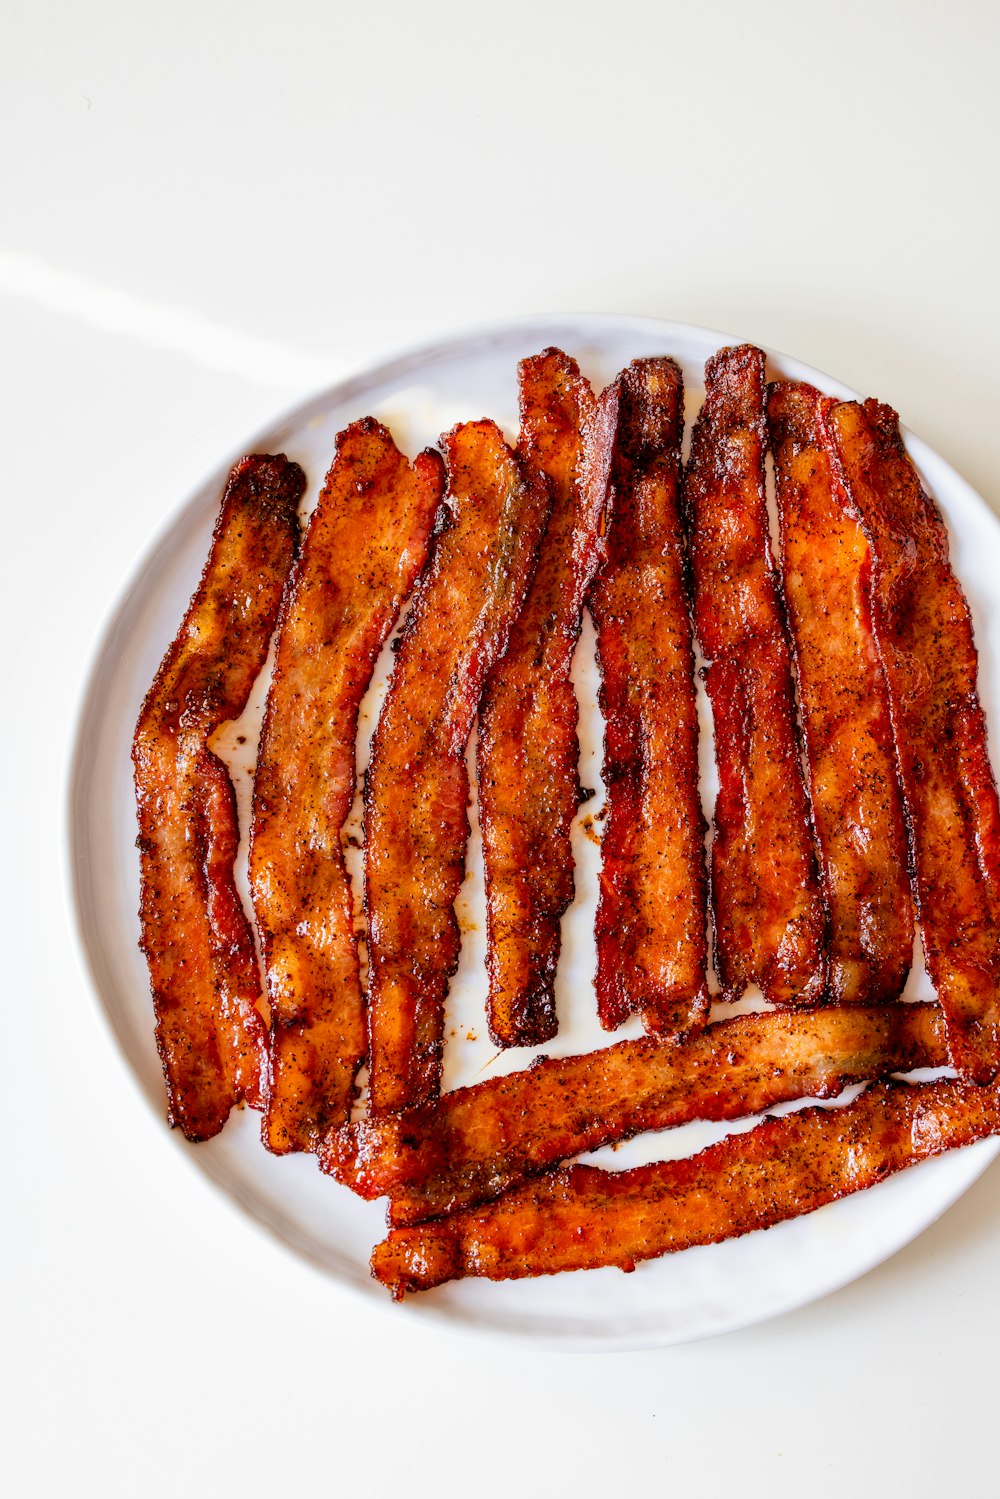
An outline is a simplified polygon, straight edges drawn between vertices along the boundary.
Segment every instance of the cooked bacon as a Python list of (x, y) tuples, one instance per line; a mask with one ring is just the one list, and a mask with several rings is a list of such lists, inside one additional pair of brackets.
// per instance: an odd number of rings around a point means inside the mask
[(310, 523), (284, 607), (257, 764), (250, 861), (253, 896), (266, 973), (271, 1016), (265, 1142), (273, 1152), (312, 1148), (326, 1130), (347, 1120), (367, 1042), (351, 890), (340, 839), (355, 791), (355, 745), (359, 710), (381, 648), (426, 559), (432, 524), (443, 489), (443, 466), (438, 453), (422, 453), (412, 467), (381, 423), (367, 417), (338, 434), (336, 455)]
[(889, 691), (892, 726), (912, 840), (918, 911), (928, 968), (946, 1018), (952, 1063), (963, 1076), (985, 1084), (1000, 1068), (1000, 809), (988, 754), (986, 724), (977, 691), (977, 657), (967, 601), (950, 565), (946, 528), (907, 455), (899, 434), (896, 412), (872, 400), (831, 406), (825, 417), (844, 483), (865, 529), (872, 553), (872, 615)]
[(530, 583), (549, 508), (549, 483), (525, 471), (492, 421), (457, 426), (443, 441), (448, 469), (448, 499), (427, 566), (405, 626), (393, 676), (374, 739), (365, 797), (365, 870), (369, 941), (370, 1111), (378, 1115), (436, 1095), (440, 1080), (444, 999), (459, 955), (460, 937), (453, 906), (462, 881), (468, 832), (466, 748), (485, 678), (503, 649)]
[(754, 347), (722, 349), (706, 366), (706, 398), (695, 428), (685, 490), (695, 590), (695, 628), (708, 665), (705, 679), (712, 707), (720, 788), (715, 808), (712, 853), (712, 906), (716, 968), (725, 999), (737, 997), (749, 983), (758, 983), (768, 1001), (782, 1005), (810, 1004), (822, 998), (826, 977), (825, 922), (796, 733), (790, 652), (769, 545), (764, 482), (765, 420), (764, 355)]
[(533, 1045), (551, 1038), (557, 1030), (554, 983), (560, 947), (560, 919), (574, 896), (574, 875), (570, 828), (579, 805), (577, 702), (569, 671), (581, 626), (583, 600), (596, 564), (598, 526), (604, 502), (584, 485), (584, 454), (597, 402), (574, 360), (552, 348), (519, 364), (521, 427), (518, 451), (527, 473), (550, 477), (553, 504), (534, 579), (506, 650), (488, 678), (480, 711), (477, 768), (487, 904), (488, 1023), (496, 1046)]
[(607, 1266), (632, 1271), (639, 1262), (699, 1245), (716, 1243), (796, 1217), (868, 1187), (917, 1162), (1000, 1131), (1000, 1083), (986, 1088), (953, 1079), (921, 1084), (875, 1083), (853, 1104), (829, 1109), (814, 1107), (767, 1119), (750, 1131), (729, 1137), (689, 1159), (657, 1163), (618, 1173), (577, 1165), (545, 1176), (484, 1207), (419, 1226), (394, 1229), (372, 1254), (372, 1272), (397, 1298), (468, 1275), (501, 1280)]
[(232, 875), (239, 840), (234, 792), (223, 764), (207, 747), (210, 735), (224, 722), (240, 715), (263, 665), (298, 538), (297, 506), (306, 482), (301, 469), (282, 455), (243, 458), (230, 475), (205, 570), (183, 621), (143, 704), (133, 743), (141, 864), (141, 945), (149, 965), (159, 1051), (167, 1085), (169, 1121), (192, 1140), (204, 1140), (220, 1132), (233, 1106), (243, 1100), (259, 1107), (265, 1028), (259, 1009), (260, 985), (252, 937)]
[(679, 495), (683, 404), (682, 376), (672, 359), (636, 359), (602, 395), (602, 405), (614, 410), (606, 440), (611, 443), (609, 511), (602, 563), (589, 598), (597, 629), (597, 651), (602, 680), (600, 700), (605, 720), (604, 779), (608, 793), (596, 928), (598, 1013), (604, 1029), (613, 1030), (633, 1011), (640, 1011), (647, 1030), (675, 1039), (704, 1023), (707, 1012), (707, 887), (703, 820), (698, 781), (698, 720)]
[(886, 685), (873, 634), (869, 598), (869, 548), (862, 529), (840, 493), (822, 433), (819, 392), (807, 385), (784, 382), (770, 386), (768, 413), (775, 464), (784, 591), (789, 613), (809, 770), (812, 808), (820, 854), (820, 872), (829, 915), (829, 997), (840, 1003), (878, 1003), (899, 997), (911, 964), (914, 928), (907, 867), (906, 828), (896, 769)]
[(875, 1008), (828, 1008), (814, 1012), (749, 1014), (714, 1024), (682, 1045), (673, 1047), (651, 1037), (622, 1042), (586, 1055), (541, 1061), (528, 1069), (445, 1094), (434, 1103), (378, 1121), (364, 1120), (330, 1135), (319, 1153), (322, 1167), (367, 1199), (391, 1194), (390, 1222), (409, 1224), (487, 1200), (570, 1157), (651, 1130), (667, 1129), (698, 1119), (726, 1121), (752, 1115), (781, 1102), (806, 1097), (833, 1098), (848, 1084), (948, 1061), (943, 1023), (937, 1006), (908, 1004)]

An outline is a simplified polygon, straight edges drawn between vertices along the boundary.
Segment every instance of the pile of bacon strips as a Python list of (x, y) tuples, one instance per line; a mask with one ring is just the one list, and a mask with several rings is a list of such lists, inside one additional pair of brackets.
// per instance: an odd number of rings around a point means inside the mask
[[(134, 741), (142, 874), (141, 920), (172, 1122), (193, 1142), (214, 1136), (240, 1102), (263, 1111), (263, 1141), (272, 1152), (314, 1151), (324, 1171), (366, 1198), (389, 1197), (389, 1233), (373, 1252), (372, 1273), (397, 1297), (467, 1275), (500, 1279), (640, 1261), (767, 1227), (865, 1187), (922, 1159), (1000, 1131), (1000, 821), (968, 605), (950, 565), (945, 527), (903, 448), (895, 412), (878, 402), (838, 402), (801, 383), (766, 383), (763, 353), (744, 345), (713, 356), (687, 465), (682, 465), (682, 374), (669, 357), (637, 359), (598, 397), (571, 358), (553, 348), (519, 365), (521, 432), (515, 451), (490, 419), (460, 424), (411, 464), (372, 417), (341, 431), (323, 492), (300, 540), (304, 472), (283, 456), (248, 456), (231, 473), (202, 581), (144, 703)], [(586, 603), (597, 627), (607, 800), (596, 929), (598, 1017), (609, 1031), (637, 1012), (648, 1034), (440, 1094), (445, 997), (461, 944), (455, 912), (469, 833), (466, 747), (478, 715), (477, 771), (486, 878), (490, 1033), (497, 1046), (536, 1045), (553, 1036), (561, 918), (574, 894), (570, 826), (581, 800), (572, 659)], [(276, 656), (259, 749), (252, 812), (250, 880), (266, 988), (233, 874), (239, 836), (233, 788), (209, 738), (244, 709), (277, 629)], [(564, 1161), (646, 1130), (750, 1117), (786, 1100), (830, 1099), (861, 1080), (871, 1084), (850, 1103), (774, 1115), (692, 1157), (616, 1172)], [(364, 993), (343, 829), (353, 800), (358, 713), (381, 649), (410, 598), (364, 786), (364, 884), (369, 979)], [(708, 861), (699, 787), (694, 641), (704, 659), (719, 783)], [(938, 1003), (898, 1003), (912, 960), (916, 920)], [(709, 1023), (710, 999), (735, 1000), (755, 984), (771, 1008)], [(765, 487), (767, 449), (775, 466), (780, 545), (772, 559)], [(352, 1120), (359, 1069), (370, 1067), (367, 1115)], [(709, 996), (708, 928), (721, 994)], [(932, 1082), (893, 1075), (951, 1067)]]

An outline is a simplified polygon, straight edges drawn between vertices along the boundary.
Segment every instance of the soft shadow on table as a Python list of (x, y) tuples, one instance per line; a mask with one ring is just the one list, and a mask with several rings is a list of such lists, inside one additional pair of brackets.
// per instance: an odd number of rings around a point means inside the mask
[(968, 1191), (922, 1234), (856, 1284), (860, 1291), (867, 1281), (876, 1295), (880, 1293), (882, 1278), (921, 1277), (931, 1264), (947, 1257), (959, 1274), (962, 1256), (978, 1249), (988, 1242), (1000, 1249), (1000, 1161), (994, 1161)]
[[(855, 1281), (819, 1301), (766, 1324), (779, 1346), (786, 1338), (796, 1344), (803, 1335), (814, 1334), (822, 1340), (853, 1327), (859, 1336), (871, 1334), (890, 1305), (898, 1311), (909, 1303), (918, 1317), (930, 1279), (944, 1269), (959, 1299), (966, 1283), (979, 1283), (981, 1256), (1000, 1251), (1000, 1161), (994, 1161), (972, 1187), (922, 1234), (891, 1257)], [(760, 1336), (761, 1328), (749, 1328), (714, 1341), (718, 1344), (750, 1345)], [(993, 1307), (987, 1309), (992, 1323)]]

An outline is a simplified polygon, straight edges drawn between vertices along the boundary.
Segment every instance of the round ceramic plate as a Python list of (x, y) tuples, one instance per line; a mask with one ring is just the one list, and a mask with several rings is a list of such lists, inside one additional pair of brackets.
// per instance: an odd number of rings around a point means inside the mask
[[(579, 1348), (655, 1346), (703, 1337), (772, 1317), (845, 1284), (898, 1249), (932, 1221), (972, 1183), (1000, 1146), (988, 1141), (916, 1167), (868, 1191), (767, 1231), (644, 1264), (629, 1276), (612, 1268), (496, 1285), (474, 1279), (409, 1299), (397, 1312)], [(230, 460), (223, 464), (163, 527), (123, 589), (102, 638), (83, 699), (70, 785), (70, 874), (84, 954), (113, 1032), (158, 1117), (164, 1118), (165, 1103), (145, 964), (137, 948), (138, 872), (129, 744), (140, 703), (200, 576)], [(336, 431), (368, 412), (382, 417), (411, 455), (458, 420), (490, 415), (515, 434), (517, 359), (555, 343), (567, 350), (599, 388), (633, 357), (670, 353), (683, 369), (691, 417), (702, 397), (705, 359), (731, 339), (697, 327), (635, 318), (580, 316), (513, 322), (415, 352), (328, 390), (251, 439), (245, 451), (283, 451), (303, 465), (309, 479), (306, 507), (313, 504), (331, 459)], [(384, 1233), (383, 1205), (364, 1203), (320, 1173), (312, 1157), (270, 1157), (259, 1143), (259, 1116), (243, 1110), (207, 1145), (179, 1144), (193, 1164), (296, 1252), (367, 1296), (386, 1297), (367, 1272), (371, 1247)], [(545, 1052), (564, 1055), (610, 1044), (595, 1017), (593, 928), (599, 855), (594, 828), (603, 797), (600, 773), (601, 735), (592, 627), (587, 619), (574, 666), (581, 707), (582, 784), (596, 789), (574, 828), (578, 895), (563, 924), (563, 954), (558, 978), (559, 1036)], [(908, 447), (950, 525), (955, 567), (968, 592), (981, 652), (981, 696), (995, 726), (999, 721), (1000, 609), (990, 607), (1000, 572), (1000, 526), (985, 504), (931, 449), (909, 436)], [(445, 1087), (525, 1066), (530, 1051), (495, 1052), (486, 1033), (481, 849), (474, 831), (460, 912), (465, 941), (447, 1015)], [(643, 1160), (687, 1155), (740, 1126), (696, 1124), (597, 1153), (590, 1158), (620, 1168)], [(259, 720), (266, 686), (266, 671), (243, 718), (217, 736), (237, 788), (244, 836)], [(809, 380), (830, 394), (849, 398), (856, 394), (824, 375), (780, 354), (769, 354), (770, 376)], [(363, 708), (358, 760), (361, 771), (392, 658), (387, 646)], [(906, 991), (909, 998), (932, 997), (919, 961)], [(706, 735), (702, 791), (710, 808), (715, 785)], [(239, 873), (245, 895), (245, 843)], [(638, 1033), (635, 1021), (617, 1036)]]

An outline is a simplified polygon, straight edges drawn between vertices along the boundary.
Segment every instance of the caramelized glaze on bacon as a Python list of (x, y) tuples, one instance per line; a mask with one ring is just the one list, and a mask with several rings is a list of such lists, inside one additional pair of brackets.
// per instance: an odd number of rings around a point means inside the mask
[(888, 687), (894, 739), (912, 839), (918, 911), (929, 972), (945, 1015), (953, 1063), (963, 1076), (985, 1084), (1000, 1067), (1000, 810), (987, 748), (986, 726), (977, 691), (977, 658), (967, 601), (950, 565), (946, 529), (905, 452), (895, 411), (872, 400), (832, 406), (825, 416), (846, 489), (865, 529), (872, 552), (872, 614)]
[(634, 1010), (640, 1011), (647, 1029), (674, 1039), (703, 1023), (707, 1012), (707, 890), (703, 820), (698, 782), (698, 721), (679, 494), (683, 404), (682, 374), (671, 359), (636, 359), (601, 398), (611, 415), (606, 437), (614, 452), (609, 464), (595, 464), (595, 471), (610, 471), (609, 513), (602, 563), (589, 598), (597, 629), (597, 650), (602, 679), (600, 699), (606, 723), (604, 764), (607, 804), (596, 928), (598, 1013), (604, 1029), (613, 1030)]
[(395, 1229), (374, 1251), (371, 1271), (397, 1298), (468, 1275), (503, 1280), (611, 1265), (630, 1271), (640, 1262), (699, 1245), (716, 1243), (796, 1217), (868, 1187), (917, 1162), (1000, 1131), (1000, 1085), (983, 1088), (952, 1079), (924, 1084), (875, 1083), (855, 1103), (830, 1109), (813, 1107), (764, 1121), (750, 1131), (727, 1138), (690, 1159), (656, 1163), (619, 1173), (575, 1165), (534, 1181), (487, 1206), (419, 1226)]
[(588, 1055), (543, 1060), (529, 1069), (448, 1093), (432, 1104), (379, 1120), (361, 1121), (330, 1135), (319, 1153), (322, 1167), (367, 1199), (391, 1194), (390, 1222), (404, 1225), (482, 1202), (575, 1155), (652, 1130), (674, 1127), (697, 1119), (726, 1120), (750, 1116), (783, 1101), (806, 1097), (833, 1098), (848, 1084), (918, 1067), (943, 1065), (948, 1059), (943, 1024), (936, 1005), (905, 1005), (876, 1008), (827, 1008), (814, 1012), (745, 1015), (714, 1024), (678, 1047), (650, 1038), (621, 1042)]
[(260, 1077), (265, 1031), (259, 1008), (260, 985), (252, 937), (233, 879), (233, 864), (239, 842), (234, 792), (223, 764), (208, 748), (209, 737), (222, 723), (241, 715), (264, 662), (298, 539), (297, 506), (306, 482), (301, 468), (283, 456), (250, 456), (234, 467), (225, 493), (206, 567), (184, 619), (143, 704), (133, 743), (141, 864), (141, 944), (149, 965), (158, 1046), (167, 1084), (169, 1120), (193, 1141), (217, 1135), (236, 1102), (261, 1105)]
[(695, 428), (685, 487), (695, 593), (695, 628), (708, 665), (706, 683), (712, 707), (720, 788), (715, 808), (712, 853), (712, 902), (716, 968), (725, 998), (735, 998), (752, 982), (776, 1005), (807, 1004), (820, 1000), (825, 986), (825, 914), (819, 886), (795, 726), (790, 653), (770, 551), (764, 485), (765, 417), (764, 355), (757, 348), (742, 346), (720, 351), (706, 365), (706, 398)]
[(768, 409), (776, 474), (784, 591), (789, 612), (810, 777), (811, 801), (820, 853), (820, 870), (829, 916), (829, 997), (840, 1003), (876, 1003), (897, 998), (905, 983), (913, 950), (913, 917), (909, 886), (905, 819), (897, 777), (886, 687), (872, 629), (869, 595), (869, 548), (863, 532), (838, 490), (821, 427), (819, 393), (810, 386), (783, 382), (770, 387)]
[(486, 675), (503, 650), (530, 583), (549, 508), (549, 483), (524, 471), (494, 423), (486, 420), (459, 426), (443, 439), (448, 469), (448, 501), (434, 539), (433, 550), (405, 626), (393, 676), (375, 736), (365, 792), (366, 906), (369, 922), (370, 1109), (374, 1115), (419, 1102), (438, 1092), (441, 1064), (443, 1007), (450, 975), (457, 964), (460, 938), (453, 906), (462, 881), (468, 833), (466, 747)]
[(426, 558), (431, 529), (443, 488), (443, 467), (439, 454), (423, 452), (411, 467), (383, 425), (367, 417), (338, 434), (336, 455), (309, 526), (284, 608), (257, 764), (250, 863), (253, 896), (266, 973), (271, 1015), (265, 1142), (273, 1152), (312, 1148), (327, 1129), (347, 1120), (367, 1042), (351, 892), (340, 837), (355, 791), (355, 745), (359, 710), (379, 652)]
[(480, 712), (477, 769), (486, 881), (490, 1035), (497, 1046), (534, 1045), (551, 1038), (557, 1030), (554, 982), (560, 947), (560, 919), (573, 898), (574, 882), (570, 827), (579, 805), (577, 703), (570, 672), (581, 623), (583, 600), (593, 574), (602, 499), (595, 500), (583, 481), (584, 454), (596, 404), (591, 388), (574, 361), (553, 347), (519, 364), (521, 427), (518, 451), (528, 473), (548, 475), (552, 485), (553, 505), (531, 588), (506, 650), (488, 679)]

